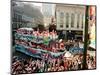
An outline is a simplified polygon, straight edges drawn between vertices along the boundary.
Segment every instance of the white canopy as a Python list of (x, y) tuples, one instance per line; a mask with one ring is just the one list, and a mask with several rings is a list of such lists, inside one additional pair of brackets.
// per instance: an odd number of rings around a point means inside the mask
[(64, 56), (64, 57), (69, 58), (73, 57), (73, 55), (69, 52), (67, 50)]
[(23, 27), (25, 28), (18, 28), (24, 30), (25, 29), (26, 30), (30, 30), (30, 31), (34, 29), (30, 28), (27, 28)]

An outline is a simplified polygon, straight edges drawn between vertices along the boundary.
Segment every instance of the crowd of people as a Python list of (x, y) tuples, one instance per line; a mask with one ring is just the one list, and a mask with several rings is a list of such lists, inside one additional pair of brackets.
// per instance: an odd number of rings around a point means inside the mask
[[(72, 58), (50, 58), (46, 60), (40, 59), (29, 58), (29, 59), (24, 58), (20, 58), (17, 56), (13, 56), (12, 63), (12, 74), (29, 74), (34, 73), (49, 72), (54, 72), (65, 71), (78, 70), (82, 70), (83, 68), (83, 55), (77, 55)], [(86, 63), (87, 69), (94, 69), (96, 68), (96, 64), (95, 57), (92, 57), (88, 55), (87, 58), (87, 65)]]
[(15, 43), (20, 45), (27, 46), (33, 48), (46, 50), (54, 52), (58, 52), (62, 50), (63, 52), (64, 50), (65, 49), (63, 40), (61, 41), (60, 41), (56, 38), (58, 37), (57, 32), (53, 30), (50, 32), (48, 31), (50, 30), (45, 30), (41, 32), (40, 33), (39, 29), (35, 30), (31, 28), (19, 28), (17, 31), (16, 35), (14, 36), (16, 36)]
[[(69, 40), (65, 41), (61, 39), (58, 39), (57, 36), (58, 36), (56, 31), (52, 30), (50, 33), (49, 30), (45, 30), (41, 32), (40, 31), (39, 29), (35, 30), (31, 28), (19, 28), (17, 31), (18, 34), (20, 35), (20, 34), (24, 36), (25, 34), (25, 36), (30, 35), (35, 36), (35, 38), (30, 40), (27, 39), (31, 37), (30, 36), (28, 37), (24, 37), (24, 39), (21, 35), (21, 37), (16, 39), (15, 42), (16, 44), (20, 44), (34, 48), (38, 48), (36, 47), (40, 48), (44, 50), (46, 50), (54, 52), (64, 51), (65, 49), (69, 51), (71, 48), (76, 48), (74, 47), (80, 48), (80, 46), (82, 43), (82, 41), (81, 40), (77, 40), (73, 39), (74, 40)], [(31, 38), (33, 38), (32, 36)], [(51, 41), (50, 39), (51, 37)]]
[(42, 43), (38, 44), (31, 41), (29, 41), (18, 39), (19, 40), (15, 40), (16, 44), (17, 44), (30, 47), (33, 48), (46, 50), (50, 51), (55, 52), (55, 53), (60, 51), (64, 51), (65, 47), (64, 46), (64, 42), (63, 41), (59, 42), (54, 41), (50, 41), (49, 45), (41, 44)]
[(17, 31), (18, 34), (27, 35), (34, 35), (36, 37), (42, 38), (49, 37), (50, 39), (54, 39), (54, 40), (58, 38), (57, 32), (54, 30), (53, 29), (50, 33), (49, 30), (40, 31), (37, 27), (37, 30), (35, 30), (31, 28), (19, 28)]
[(60, 71), (71, 70), (75, 70), (76, 69), (77, 70), (78, 69), (78, 65), (77, 64), (77, 68), (74, 68), (74, 67), (77, 63), (78, 62), (77, 60), (74, 64), (74, 62), (70, 60), (70, 61), (65, 60), (67, 59), (62, 60), (64, 59), (52, 59), (48, 60), (50, 59), (46, 60), (42, 60), (36, 59), (37, 60), (28, 59), (30, 60), (24, 59), (19, 59), (21, 60), (17, 59), (14, 58), (13, 60), (12, 67), (12, 73), (14, 74), (29, 73), (47, 72)]
[(87, 65), (87, 69), (96, 69), (96, 56), (91, 56), (88, 54), (86, 59)]
[(73, 47), (78, 47), (83, 48), (83, 44), (82, 40), (78, 40), (74, 39), (75, 40), (67, 40), (65, 43), (66, 49), (68, 50)]
[[(41, 59), (37, 58), (29, 57), (28, 59), (24, 57), (21, 57), (17, 55), (18, 56), (13, 56), (12, 63), (12, 70), (11, 68), (12, 74), (29, 74), (33, 73), (48, 72), (52, 72), (67, 71), (78, 70), (82, 70), (83, 68), (83, 54), (79, 53), (80, 54), (76, 54), (74, 55), (73, 53), (73, 57), (68, 57), (68, 58), (63, 56), (54, 58), (55, 57), (50, 57), (46, 59), (43, 59), (41, 56)], [(41, 49), (50, 51), (54, 53), (61, 51), (61, 50), (70, 52), (70, 49), (73, 48), (83, 48), (83, 42), (80, 40), (69, 40), (65, 41), (60, 39), (61, 40), (53, 40), (49, 41), (49, 44), (48, 45), (35, 43), (34, 41), (28, 41), (20, 39), (16, 39), (18, 40), (15, 40), (16, 44), (27, 46), (29, 46), (31, 48), (37, 49)], [(57, 35), (56, 31), (52, 31), (52, 32), (47, 31), (39, 32), (39, 30), (36, 31), (32, 29), (28, 29), (28, 32), (27, 30), (26, 32), (27, 29), (19, 29), (17, 32), (21, 34), (25, 34), (25, 35), (27, 34), (32, 35), (39, 36), (39, 38), (37, 37), (38, 39), (45, 36), (46, 37), (52, 36), (50, 37), (54, 38), (58, 38), (56, 37)], [(95, 69), (96, 67), (96, 58), (93, 56), (87, 55), (86, 61), (86, 65), (87, 69)]]

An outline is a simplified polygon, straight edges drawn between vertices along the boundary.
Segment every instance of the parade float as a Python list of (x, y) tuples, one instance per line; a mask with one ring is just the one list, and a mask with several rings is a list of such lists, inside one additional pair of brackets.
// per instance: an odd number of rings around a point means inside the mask
[(15, 50), (18, 51), (19, 51), (27, 55), (38, 58), (42, 58), (40, 59), (45, 58), (45, 59), (51, 57), (53, 57), (54, 58), (63, 56), (65, 54), (65, 50), (63, 42), (59, 41), (61, 42), (57, 41), (58, 40), (58, 36), (56, 32), (54, 31), (50, 32), (47, 30), (40, 33), (39, 30), (35, 31), (34, 29), (30, 28), (19, 28), (16, 33), (15, 35), (16, 39), (15, 37), (15, 44), (16, 42), (15, 46)]

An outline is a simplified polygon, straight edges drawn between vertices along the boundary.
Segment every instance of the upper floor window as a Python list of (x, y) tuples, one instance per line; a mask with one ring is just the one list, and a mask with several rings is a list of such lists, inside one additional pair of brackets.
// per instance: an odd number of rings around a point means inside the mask
[(84, 15), (82, 15), (82, 24), (81, 28), (83, 28), (84, 22)]
[(80, 14), (77, 14), (77, 28), (79, 28), (80, 20)]
[(66, 13), (66, 28), (70, 27), (69, 26), (69, 15), (70, 14)]
[(74, 22), (75, 16), (72, 12), (71, 17), (71, 27), (74, 27)]
[(64, 13), (62, 11), (60, 14), (60, 27), (63, 28), (64, 20)]

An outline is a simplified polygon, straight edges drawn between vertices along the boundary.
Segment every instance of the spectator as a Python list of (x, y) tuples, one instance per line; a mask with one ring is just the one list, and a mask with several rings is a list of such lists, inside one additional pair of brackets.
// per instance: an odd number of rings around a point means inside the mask
[[(12, 71), (11, 69), (13, 75), (14, 74), (23, 74), (28, 73), (26, 74), (41, 72), (50, 72), (54, 71), (52, 72), (57, 71), (61, 71), (76, 70), (81, 70), (82, 68), (83, 58), (82, 54), (81, 56), (79, 55), (74, 56), (72, 59), (70, 59), (62, 58), (64, 59), (60, 58), (50, 58), (47, 60), (41, 59), (43, 60), (37, 59), (32, 58), (28, 59), (25, 58), (19, 59), (18, 55), (16, 60), (16, 56), (13, 57), (14, 62), (13, 60), (12, 65)], [(88, 55), (87, 58), (87, 64), (86, 64), (88, 69), (94, 69), (96, 67), (95, 58), (95, 57)]]

